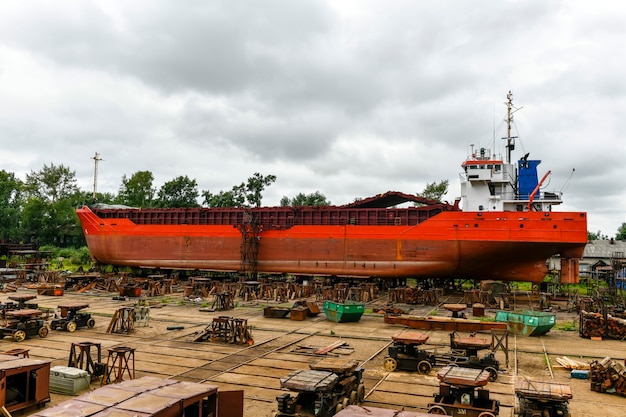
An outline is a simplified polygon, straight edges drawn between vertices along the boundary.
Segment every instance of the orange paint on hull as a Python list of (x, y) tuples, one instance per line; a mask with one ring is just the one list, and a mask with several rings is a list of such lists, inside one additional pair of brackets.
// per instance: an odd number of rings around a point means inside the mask
[[(581, 258), (587, 239), (586, 213), (532, 212), (476, 212), (444, 211), (414, 226), (374, 225), (296, 225), (286, 228), (259, 230), (256, 271), (260, 273), (280, 273), (392, 278), (402, 277), (423, 278), (459, 278), (541, 282), (547, 273), (546, 260), (554, 255), (570, 258)], [(124, 218), (102, 219), (85, 207), (77, 210), (92, 257), (99, 263), (121, 266), (228, 271), (241, 271), (242, 232), (234, 225), (203, 225), (199, 224), (141, 225)]]

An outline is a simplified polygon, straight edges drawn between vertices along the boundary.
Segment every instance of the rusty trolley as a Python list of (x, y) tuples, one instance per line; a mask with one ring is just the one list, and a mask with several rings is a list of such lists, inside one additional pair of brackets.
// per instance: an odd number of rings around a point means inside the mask
[(417, 371), (422, 374), (428, 374), (436, 363), (436, 358), (433, 353), (420, 349), (419, 346), (423, 344), (429, 339), (429, 335), (413, 332), (407, 332), (397, 334), (392, 336), (393, 344), (388, 347), (388, 356), (384, 358), (383, 366), (386, 371), (392, 372), (397, 369), (411, 371)]
[(309, 365), (310, 369), (294, 371), (285, 378), (281, 378), (281, 388), (292, 391), (295, 395), (288, 393), (282, 394), (276, 397), (278, 404), (278, 411), (274, 417), (308, 416), (313, 417), (330, 417), (352, 404), (359, 404), (365, 398), (365, 388), (363, 382), (363, 368), (359, 367), (357, 361), (337, 358), (327, 358)]
[(547, 382), (535, 381), (527, 379), (518, 379), (515, 385), (515, 391), (517, 399), (517, 403), (515, 409), (515, 415), (521, 417), (569, 417), (568, 401), (573, 398), (571, 388), (569, 385), (552, 382)]
[(90, 306), (86, 303), (68, 303), (57, 305), (61, 310), (61, 317), (51, 321), (50, 328), (54, 330), (59, 328), (71, 332), (73, 332), (81, 327), (93, 328), (95, 326), (95, 322), (90, 313), (81, 312), (79, 311)]
[(499, 401), (490, 399), (488, 390), (483, 388), (490, 381), (490, 375), (488, 371), (479, 369), (465, 368), (454, 366), (448, 366), (441, 369), (437, 375), (440, 382), (439, 393), (434, 394), (434, 401), (427, 405), (428, 412), (434, 414), (469, 417), (494, 417), (498, 415), (499, 411)]
[(500, 370), (500, 365), (493, 352), (490, 351), (481, 357), (478, 356), (478, 351), (491, 348), (491, 342), (487, 339), (476, 337), (474, 333), (467, 337), (461, 337), (454, 331), (450, 333), (450, 343), (451, 353), (438, 356), (438, 362), (444, 365), (452, 364), (463, 367), (468, 368), (480, 369), (488, 371), (490, 375), (490, 381), (496, 381)]
[(16, 342), (20, 342), (24, 340), (28, 337), (38, 335), (43, 338), (49, 334), (43, 316), (43, 311), (36, 309), (22, 309), (20, 310), (10, 310), (5, 312), (5, 315), (7, 323), (5, 327), (0, 327), (0, 339), (10, 335)]

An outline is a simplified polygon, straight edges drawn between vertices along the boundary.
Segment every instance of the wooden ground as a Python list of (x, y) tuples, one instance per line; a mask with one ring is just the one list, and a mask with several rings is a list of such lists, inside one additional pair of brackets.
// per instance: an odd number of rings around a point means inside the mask
[[(391, 373), (384, 371), (382, 365), (393, 334), (403, 330), (403, 326), (384, 324), (382, 315), (366, 314), (357, 323), (334, 323), (325, 319), (324, 314), (301, 321), (264, 318), (262, 310), (266, 304), (262, 302), (239, 306), (232, 310), (217, 312), (200, 312), (201, 304), (184, 301), (181, 293), (151, 299), (151, 303), (158, 303), (158, 308), (151, 307), (148, 327), (136, 327), (135, 334), (107, 334), (106, 330), (115, 310), (134, 305), (134, 300), (116, 301), (113, 293), (78, 294), (67, 291), (63, 297), (39, 296), (34, 300), (41, 307), (56, 308), (59, 303), (87, 302), (97, 325), (92, 329), (82, 328), (73, 333), (58, 330), (50, 331), (46, 338), (33, 337), (17, 344), (8, 337), (0, 341), (0, 351), (18, 348), (28, 348), (31, 357), (52, 360), (51, 366), (67, 366), (72, 343), (86, 342), (101, 343), (103, 355), (102, 361), (106, 362), (109, 348), (124, 346), (135, 348), (135, 377), (154, 376), (217, 385), (219, 390), (244, 389), (245, 417), (272, 416), (276, 409), (275, 397), (281, 393), (279, 379), (298, 369), (308, 369), (308, 364), (320, 358), (310, 352), (342, 340), (348, 344), (337, 350), (342, 358), (358, 360), (365, 369), (366, 399), (364, 405), (425, 412), (427, 404), (438, 389), (437, 367), (427, 376), (400, 371)], [(527, 377), (571, 384), (574, 398), (569, 404), (572, 416), (620, 416), (626, 414), (626, 402), (624, 398), (589, 391), (589, 380), (570, 379), (568, 370), (554, 368), (550, 374), (547, 361), (556, 366), (555, 356), (567, 356), (579, 360), (588, 361), (609, 356), (622, 362), (626, 353), (624, 341), (594, 341), (580, 338), (577, 332), (553, 330), (544, 337), (509, 337), (509, 364), (506, 368), (504, 353), (498, 352), (496, 356), (507, 370), (496, 381), (488, 385), (492, 398), (500, 400), (501, 406), (500, 416), (512, 416), (515, 399), (513, 388), (515, 378)], [(229, 316), (246, 319), (254, 340), (253, 346), (191, 341), (218, 316)], [(449, 334), (442, 331), (431, 331), (425, 348), (446, 352), (449, 345)], [(412, 309), (411, 314), (427, 314), (433, 307), (399, 306)], [(558, 321), (573, 320), (578, 316), (559, 312)], [(63, 401), (70, 397), (53, 394), (51, 404)], [(100, 381), (92, 381), (91, 390), (100, 387)], [(19, 289), (18, 294), (31, 294), (35, 291)], [(0, 294), (0, 301), (8, 301), (9, 294)], [(180, 330), (167, 330), (167, 326), (182, 326)], [(444, 316), (450, 313), (441, 309), (439, 314)], [(387, 300), (379, 300), (382, 306)]]

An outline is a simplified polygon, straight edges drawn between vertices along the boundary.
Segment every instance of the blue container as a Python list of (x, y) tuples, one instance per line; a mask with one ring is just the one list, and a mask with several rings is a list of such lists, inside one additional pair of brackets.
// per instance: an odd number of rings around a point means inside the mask
[(572, 370), (571, 373), (571, 377), (577, 379), (589, 379), (590, 375), (590, 371), (588, 370)]

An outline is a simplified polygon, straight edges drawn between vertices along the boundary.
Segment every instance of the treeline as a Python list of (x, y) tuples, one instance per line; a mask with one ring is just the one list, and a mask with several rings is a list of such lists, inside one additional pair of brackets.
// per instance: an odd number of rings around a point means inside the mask
[[(276, 181), (276, 176), (256, 173), (240, 184), (233, 186), (231, 190), (214, 193), (207, 191), (199, 192), (196, 180), (181, 175), (165, 183), (158, 189), (154, 186), (154, 177), (151, 171), (139, 171), (128, 177), (124, 174), (117, 194), (109, 193), (98, 193), (95, 197), (92, 192), (82, 190), (78, 187), (75, 172), (63, 165), (49, 164), (37, 172), (31, 171), (22, 182), (14, 173), (0, 170), (0, 238), (16, 242), (33, 243), (63, 247), (80, 247), (86, 244), (75, 209), (83, 204), (104, 203), (146, 208), (157, 207), (161, 208), (176, 207), (257, 207), (261, 205), (264, 190)], [(301, 193), (292, 198), (285, 197), (281, 198), (281, 205), (327, 205), (331, 203), (317, 191), (309, 195)]]

